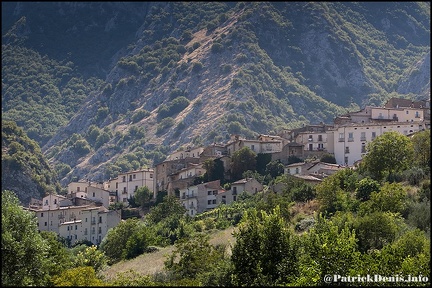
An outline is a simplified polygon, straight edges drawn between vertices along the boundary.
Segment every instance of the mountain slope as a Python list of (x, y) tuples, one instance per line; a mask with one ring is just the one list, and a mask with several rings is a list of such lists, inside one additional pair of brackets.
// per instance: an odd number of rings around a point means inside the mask
[(23, 205), (27, 205), (32, 197), (38, 199), (40, 199), (48, 193), (55, 193), (60, 191), (60, 185), (57, 179), (57, 175), (48, 164), (45, 158), (42, 154), (39, 146), (35, 141), (30, 139), (14, 122), (6, 121), (2, 121), (2, 190), (9, 190), (14, 191)]
[[(268, 3), (256, 2), (204, 2), (158, 2), (151, 4), (142, 4), (131, 17), (136, 26), (132, 38), (130, 29), (123, 36), (113, 33), (113, 41), (126, 43), (108, 58), (100, 57), (93, 60), (109, 62), (103, 85), (98, 83), (81, 103), (68, 123), (44, 145), (43, 150), (53, 163), (71, 166), (71, 172), (63, 176), (63, 183), (85, 177), (100, 180), (115, 176), (117, 172), (151, 165), (163, 160), (166, 153), (188, 145), (204, 145), (213, 142), (225, 142), (233, 132), (252, 138), (260, 133), (277, 133), (280, 129), (298, 127), (303, 124), (323, 122), (330, 123), (336, 115), (368, 105), (380, 105), (391, 97), (422, 98), (430, 95), (430, 72), (427, 65), (430, 58), (430, 3), (422, 2), (397, 3), (297, 2)], [(83, 36), (89, 37), (86, 24), (101, 28), (114, 18), (106, 17), (113, 7), (97, 6), (108, 11), (105, 16), (81, 23)], [(124, 18), (134, 8), (125, 2), (116, 17)], [(57, 16), (60, 11), (69, 14), (59, 2), (48, 12)], [(33, 25), (39, 29), (46, 22), (35, 20), (26, 31), (34, 31)], [(32, 33), (28, 32), (20, 44), (33, 43)], [(89, 42), (91, 52), (83, 51), (89, 55), (103, 50)], [(109, 40), (99, 33), (91, 35), (105, 43)], [(9, 36), (9, 43), (18, 43)], [(80, 11), (86, 11), (82, 2)], [(77, 140), (81, 146), (76, 148)]]

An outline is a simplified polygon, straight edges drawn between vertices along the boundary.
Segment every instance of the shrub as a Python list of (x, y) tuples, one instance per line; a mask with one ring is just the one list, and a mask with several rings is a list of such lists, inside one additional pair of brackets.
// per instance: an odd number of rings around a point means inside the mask
[(200, 71), (203, 67), (203, 64), (201, 62), (197, 61), (198, 62), (194, 62), (192, 65), (192, 71), (196, 73)]
[(222, 52), (223, 49), (223, 45), (219, 43), (213, 43), (213, 45), (211, 47), (211, 52), (214, 53), (218, 53)]

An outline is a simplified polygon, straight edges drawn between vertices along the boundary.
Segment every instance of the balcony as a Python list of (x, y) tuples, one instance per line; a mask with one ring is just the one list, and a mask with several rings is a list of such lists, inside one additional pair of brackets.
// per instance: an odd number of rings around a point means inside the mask
[(362, 141), (366, 141), (366, 137), (365, 136), (361, 136), (363, 137), (360, 137), (361, 142)]
[(93, 219), (91, 222), (91, 225), (95, 225), (96, 223), (95, 219), (94, 221)]
[(354, 138), (348, 138), (348, 142), (354, 142)]
[(308, 138), (308, 141), (311, 142), (313, 141), (313, 138)]
[(339, 142), (345, 142), (345, 139), (343, 138), (339, 138)]

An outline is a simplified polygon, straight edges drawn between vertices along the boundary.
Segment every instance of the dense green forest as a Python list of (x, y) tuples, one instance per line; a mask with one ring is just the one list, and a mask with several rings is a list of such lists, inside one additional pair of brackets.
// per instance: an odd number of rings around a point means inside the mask
[(381, 105), (391, 97), (422, 99), (430, 96), (430, 2), (424, 2), (205, 2), (158, 2), (120, 3), (2, 2), (2, 118), (17, 123), (31, 139), (37, 141), (50, 162), (62, 169), (59, 175), (62, 185), (87, 176), (100, 182), (125, 171), (155, 165), (176, 149), (225, 141), (234, 133), (250, 138), (260, 134), (276, 133), (285, 128), (297, 128), (305, 124), (330, 123), (340, 114), (362, 108), (366, 105)]
[[(175, 196), (166, 196), (156, 201), (150, 211), (142, 218), (128, 219), (109, 231), (98, 248), (81, 242), (72, 247), (52, 233), (38, 232), (35, 216), (30, 212), (23, 210), (13, 192), (2, 190), (2, 284), (17, 286), (224, 286), (321, 286), (329, 284), (325, 275), (353, 276), (378, 275), (394, 279), (380, 282), (379, 286), (430, 286), (430, 276), (430, 129), (408, 137), (395, 132), (387, 132), (368, 144), (368, 155), (356, 169), (347, 168), (325, 178), (321, 183), (313, 185), (289, 175), (270, 176), (264, 190), (253, 195), (242, 193), (237, 201), (200, 214), (193, 218), (185, 215), (185, 209)], [(103, 278), (103, 271), (115, 263), (128, 260), (167, 245), (175, 245), (174, 251), (166, 256), (164, 270), (154, 275), (145, 275), (132, 271), (118, 273), (114, 279)], [(231, 246), (209, 244), (208, 232), (235, 226), (234, 236), (236, 240)], [(307, 214), (304, 209), (293, 209), (298, 203), (316, 207), (314, 214)], [(339, 284), (357, 286), (374, 286), (378, 283), (362, 282), (347, 283), (338, 278)], [(244, 171), (244, 176), (251, 172), (269, 176), (272, 169), (257, 168), (253, 171)], [(269, 191), (269, 186), (282, 182), (282, 192), (278, 194)], [(397, 281), (395, 277), (399, 279), (417, 279), (412, 282)], [(382, 157), (382, 149), (386, 149), (388, 157)], [(392, 155), (404, 155), (404, 157), (389, 157)]]

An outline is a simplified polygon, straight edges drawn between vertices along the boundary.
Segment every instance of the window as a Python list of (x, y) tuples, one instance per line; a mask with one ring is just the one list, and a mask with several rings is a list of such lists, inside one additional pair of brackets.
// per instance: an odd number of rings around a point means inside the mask
[(366, 147), (365, 143), (362, 143), (361, 149), (361, 153), (366, 153)]
[(376, 132), (372, 132), (372, 138), (371, 136), (372, 140), (376, 138)]
[(126, 187), (124, 187), (123, 190), (123, 194), (126, 194), (127, 192)]
[(348, 158), (347, 155), (344, 159), (345, 161), (345, 165), (349, 164), (348, 163)]
[(134, 192), (135, 191), (139, 188), (138, 187), (136, 184), (135, 188)]
[(351, 153), (349, 151), (349, 147), (345, 147), (345, 152), (346, 154)]
[(313, 144), (309, 144), (309, 151), (312, 151), (313, 149)]
[(339, 133), (339, 142), (344, 142), (344, 133)]
[(102, 233), (102, 229), (101, 228), (103, 227), (99, 227), (98, 229), (98, 233), (101, 234)]
[(217, 192), (219, 191), (215, 190), (213, 191), (213, 195), (217, 195)]
[(57, 204), (57, 199), (54, 199), (54, 204)]
[(85, 222), (88, 222), (88, 220), (89, 219), (85, 218)]
[(136, 179), (136, 174), (133, 174), (133, 179)]
[(68, 225), (67, 227), (67, 231), (69, 231), (70, 230)]
[(75, 230), (77, 230), (77, 225), (75, 225)]
[(150, 178), (153, 178), (153, 174), (150, 174)]
[(190, 210), (190, 214), (193, 215), (194, 214), (194, 210)]
[(122, 178), (123, 182), (126, 182), (126, 176), (123, 176)]
[(254, 145), (252, 144), (251, 146), (251, 150), (254, 151)]
[(216, 199), (213, 199), (212, 202), (212, 204), (216, 204)]
[(353, 136), (353, 132), (349, 132), (348, 139), (349, 142), (353, 142), (354, 140)]
[(236, 201), (237, 197), (238, 196), (233, 196), (233, 201)]
[(77, 239), (77, 235), (75, 233), (75, 241)]
[(409, 111), (407, 109), (406, 114), (409, 114)]
[(420, 116), (418, 111), (416, 111), (415, 114), (415, 118), (420, 118)]
[(43, 215), (45, 214), (41, 213), (41, 217), (45, 216)]
[(212, 191), (208, 191), (208, 195), (212, 195)]
[(324, 141), (322, 139), (322, 135), (318, 135), (318, 141)]
[(365, 141), (366, 139), (366, 133), (365, 132), (361, 132), (361, 141)]
[(132, 175), (129, 176), (129, 181), (132, 181)]
[(295, 169), (295, 174), (298, 174), (299, 172), (299, 168), (297, 166)]
[(102, 218), (103, 217), (99, 216), (99, 223), (102, 223)]
[(95, 192), (93, 192), (93, 197), (95, 197)]
[(118, 182), (116, 182), (116, 189), (118, 189)]
[(46, 200), (45, 203), (45, 205), (48, 205), (48, 200)]
[(77, 187), (77, 192), (80, 192), (80, 187)]
[(86, 229), (85, 227), (84, 234), (85, 235), (89, 234), (88, 233), (87, 227)]
[(237, 187), (233, 187), (233, 190), (232, 195), (237, 195)]
[(208, 200), (208, 205), (211, 205), (212, 201), (213, 200)]
[(309, 141), (313, 141), (313, 135), (309, 135), (308, 140)]
[(44, 222), (44, 226), (47, 226), (47, 222)]

